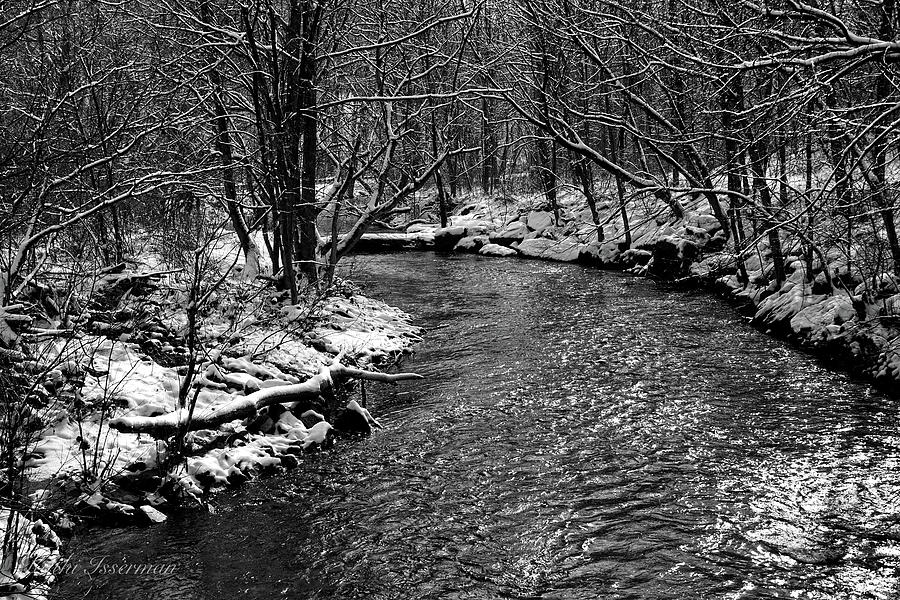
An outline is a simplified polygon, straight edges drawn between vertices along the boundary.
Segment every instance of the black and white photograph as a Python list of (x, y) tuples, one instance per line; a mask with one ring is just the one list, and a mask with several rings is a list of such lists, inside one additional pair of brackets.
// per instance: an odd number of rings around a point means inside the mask
[(894, 600), (900, 597), (900, 9), (896, 0), (0, 0), (0, 600)]

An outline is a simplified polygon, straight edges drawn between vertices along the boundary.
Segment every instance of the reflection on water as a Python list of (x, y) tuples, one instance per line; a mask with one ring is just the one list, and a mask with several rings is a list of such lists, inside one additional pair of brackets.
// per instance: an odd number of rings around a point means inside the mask
[(424, 381), (373, 391), (370, 406), (387, 429), (369, 439), (343, 444), (333, 452), (311, 458), (297, 470), (219, 496), (217, 515), (186, 511), (155, 528), (91, 532), (73, 543), (77, 556), (107, 555), (118, 561), (179, 563), (175, 576), (163, 578), (97, 575), (65, 578), (63, 593), (98, 598), (377, 598), (381, 599), (612, 598), (893, 598), (898, 592), (900, 553), (897, 411), (891, 402), (867, 387), (743, 325), (730, 308), (706, 294), (666, 289), (646, 281), (571, 265), (419, 254), (356, 257), (346, 268), (374, 295), (410, 311), (430, 332), (406, 367), (428, 376)]

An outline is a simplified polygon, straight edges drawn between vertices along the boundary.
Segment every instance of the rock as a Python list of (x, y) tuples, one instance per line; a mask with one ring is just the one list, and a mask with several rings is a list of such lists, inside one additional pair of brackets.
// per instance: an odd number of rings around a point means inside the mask
[(320, 447), (330, 447), (333, 433), (333, 428), (331, 424), (326, 421), (322, 421), (317, 423), (309, 429), (307, 437), (303, 440), (302, 447), (304, 451), (313, 450)]
[(851, 268), (845, 262), (832, 267), (833, 278), (841, 283), (842, 287), (846, 289), (854, 289), (864, 281), (864, 277), (859, 268), (855, 266)]
[(314, 410), (309, 409), (303, 412), (300, 416), (300, 418), (305, 427), (310, 428), (316, 424), (325, 421), (325, 417), (320, 413)]
[(453, 249), (457, 252), (471, 252), (476, 253), (485, 245), (490, 242), (486, 236), (478, 235), (480, 236), (468, 236), (459, 240)]
[(249, 395), (253, 393), (262, 389), (261, 382), (260, 380), (254, 377), (250, 376), (245, 381), (243, 385), (243, 391), (244, 395)]
[(289, 454), (285, 454), (279, 457), (282, 465), (286, 469), (294, 469), (299, 465), (299, 461), (295, 455)]
[(68, 516), (63, 514), (64, 515), (59, 516), (54, 525), (54, 527), (57, 533), (65, 537), (71, 537), (74, 529), (74, 524)]
[(152, 506), (148, 505), (141, 505), (139, 509), (147, 523), (154, 524), (164, 523), (167, 519), (167, 516)]
[(529, 213), (526, 219), (526, 225), (530, 230), (539, 232), (545, 230), (553, 225), (553, 215), (546, 211), (534, 211)]
[(499, 231), (491, 234), (489, 237), (489, 243), (507, 246), (515, 242), (521, 242), (529, 233), (528, 226), (519, 221), (514, 221)]
[(866, 281), (858, 285), (853, 294), (858, 296), (868, 292), (872, 296), (876, 298), (886, 298), (896, 293), (900, 292), (900, 279), (896, 276), (889, 273), (882, 273), (872, 280)]
[(814, 278), (812, 288), (812, 293), (816, 295), (821, 294), (826, 294), (831, 292), (832, 288), (828, 281), (824, 272), (821, 272)]
[(737, 266), (735, 257), (730, 254), (714, 254), (707, 257), (698, 263), (694, 263), (690, 265), (689, 271), (692, 276), (702, 278), (713, 278), (718, 279), (724, 276), (729, 276), (737, 273)]
[(45, 547), (55, 550), (59, 549), (61, 545), (61, 540), (51, 528), (40, 520), (37, 520), (32, 527), (32, 532), (35, 536), (37, 543)]
[(703, 246), (707, 244), (711, 238), (710, 234), (704, 228), (689, 226), (685, 226), (685, 231), (686, 237), (701, 246)]
[(613, 242), (606, 242), (599, 247), (599, 260), (603, 265), (612, 266), (619, 264), (621, 256), (621, 248), (619, 243)]
[(438, 224), (418, 223), (414, 223), (405, 228), (407, 233), (414, 233), (431, 232), (440, 227), (441, 226)]
[(593, 242), (589, 243), (586, 243), (581, 246), (579, 253), (579, 257), (578, 261), (583, 263), (595, 265), (602, 265), (600, 258), (600, 250), (597, 244)]
[(528, 257), (546, 259), (563, 262), (574, 262), (578, 260), (580, 256), (581, 244), (570, 239), (566, 239), (558, 241), (541, 238), (524, 240), (518, 245), (518, 249), (521, 254)]
[(702, 214), (697, 216), (696, 221), (697, 226), (710, 234), (717, 230), (721, 230), (721, 224), (715, 216), (710, 214)]
[(61, 370), (57, 369), (53, 369), (48, 372), (43, 383), (44, 387), (51, 393), (61, 388), (65, 382), (65, 378)]
[(466, 228), (461, 226), (452, 226), (454, 227), (441, 228), (434, 230), (434, 245), (437, 250), (451, 250), (462, 238), (466, 236)]
[(145, 502), (150, 506), (154, 508), (159, 509), (168, 506), (168, 500), (162, 495), (156, 492), (148, 494), (145, 498)]
[(704, 245), (704, 250), (712, 252), (718, 252), (724, 250), (727, 244), (728, 239), (723, 229), (718, 229)]
[(250, 480), (251, 478), (248, 474), (241, 470), (236, 468), (232, 468), (232, 469), (228, 474), (226, 478), (228, 484), (236, 487)]
[(699, 248), (695, 242), (686, 239), (673, 236), (667, 236), (658, 240), (654, 246), (652, 262), (648, 266), (648, 273), (652, 276), (660, 279), (671, 280), (687, 275), (691, 263), (699, 257)]
[(135, 515), (134, 507), (130, 505), (110, 500), (102, 495), (100, 491), (92, 494), (85, 494), (80, 497), (76, 503), (76, 509), (88, 516), (102, 522), (115, 523), (128, 522), (132, 521)]
[(884, 300), (880, 313), (883, 316), (895, 316), (900, 315), (900, 294), (895, 294)]
[(123, 520), (131, 520), (135, 515), (135, 510), (133, 506), (125, 503), (109, 500), (105, 506), (105, 509), (112, 517)]
[(638, 265), (643, 266), (648, 264), (653, 255), (649, 250), (630, 249), (625, 251), (621, 255), (621, 262), (627, 269)]
[(372, 427), (364, 416), (357, 411), (349, 410), (345, 410), (335, 419), (334, 428), (340, 432), (346, 434), (355, 434), (370, 435), (372, 432)]
[(856, 316), (856, 312), (849, 297), (844, 295), (837, 295), (833, 296), (807, 296), (805, 300), (806, 304), (790, 319), (790, 326), (793, 331), (810, 339), (815, 343), (826, 339), (832, 335), (833, 330), (828, 327), (833, 325), (839, 326), (851, 320)]
[(494, 243), (488, 243), (481, 247), (478, 254), (489, 256), (497, 256), (501, 257), (508, 256), (514, 256), (518, 254), (515, 249)]

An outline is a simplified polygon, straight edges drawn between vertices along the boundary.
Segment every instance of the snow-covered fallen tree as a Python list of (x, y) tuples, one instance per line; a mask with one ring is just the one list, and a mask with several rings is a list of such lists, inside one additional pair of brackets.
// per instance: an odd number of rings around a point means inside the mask
[(122, 433), (148, 433), (157, 438), (164, 438), (182, 432), (214, 428), (237, 419), (243, 419), (255, 416), (261, 409), (274, 404), (289, 404), (313, 400), (330, 391), (339, 382), (354, 379), (392, 383), (404, 380), (421, 379), (421, 375), (413, 373), (399, 373), (391, 374), (364, 370), (341, 364), (342, 355), (338, 355), (330, 366), (322, 365), (318, 373), (304, 382), (261, 389), (245, 396), (238, 397), (226, 404), (206, 414), (196, 415), (189, 419), (188, 411), (179, 411), (157, 416), (125, 416), (112, 419), (108, 425)]

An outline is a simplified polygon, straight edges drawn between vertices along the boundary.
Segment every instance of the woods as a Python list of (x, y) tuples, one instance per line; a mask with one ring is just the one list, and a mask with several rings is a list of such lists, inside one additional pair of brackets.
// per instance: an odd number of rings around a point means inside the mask
[[(463, 188), (501, 194), (525, 175), (544, 192), (552, 211), (557, 188), (568, 180), (584, 188), (578, 170), (623, 187), (622, 204), (650, 193), (668, 204), (677, 219), (683, 198), (703, 196), (741, 255), (765, 240), (773, 281), (784, 281), (784, 254), (798, 243), (814, 254), (843, 253), (864, 278), (899, 268), (894, 182), (896, 10), (893, 2), (844, 3), (827, 7), (801, 3), (582, 2), (525, 0), (466, 5), (332, 2), (251, 3), (167, 2), (109, 6), (91, 2), (8, 5), (0, 29), (4, 59), (3, 92), (4, 303), (11, 305), (59, 248), (80, 247), (78, 259), (113, 265), (126, 254), (137, 229), (151, 229), (178, 212), (227, 218), (252, 266), (264, 249), (282, 286), (296, 302), (299, 284), (316, 284), (368, 226), (409, 208), (410, 197), (426, 188), (438, 198), (444, 214)], [(323, 214), (341, 222), (334, 242)]]
[[(816, 295), (822, 324), (842, 336), (846, 322), (887, 340), (900, 310), (900, 246), (896, 216), (900, 191), (900, 41), (900, 14), (894, 0), (633, 0), (245, 0), (10, 0), (0, 7), (0, 347), (2, 497), (9, 514), (3, 550), (10, 548), (16, 510), (32, 510), (26, 471), (43, 460), (44, 436), (75, 439), (81, 506), (102, 492), (114, 469), (152, 462), (186, 498), (205, 498), (211, 485), (242, 477), (236, 445), (213, 459), (196, 449), (227, 442), (205, 436), (233, 422), (267, 426), (226, 435), (255, 435), (254, 466), (282, 461), (297, 445), (324, 442), (327, 431), (276, 409), (299, 402), (328, 422), (348, 411), (372, 419), (349, 382), (413, 380), (414, 373), (386, 373), (419, 337), (407, 317), (368, 300), (338, 274), (338, 265), (371, 230), (430, 235), (502, 256), (608, 257), (594, 262), (660, 278), (689, 279), (691, 264), (703, 264), (703, 276), (752, 301), (762, 327), (784, 328)], [(488, 206), (493, 230), (454, 223)], [(103, 445), (121, 433), (153, 461)], [(703, 238), (686, 255), (673, 230)], [(156, 396), (129, 388), (132, 377), (145, 377)], [(292, 438), (276, 450), (266, 434)], [(521, 210), (523, 198), (535, 196), (540, 205)], [(653, 246), (665, 238), (673, 257)], [(138, 433), (159, 437), (153, 448)]]

